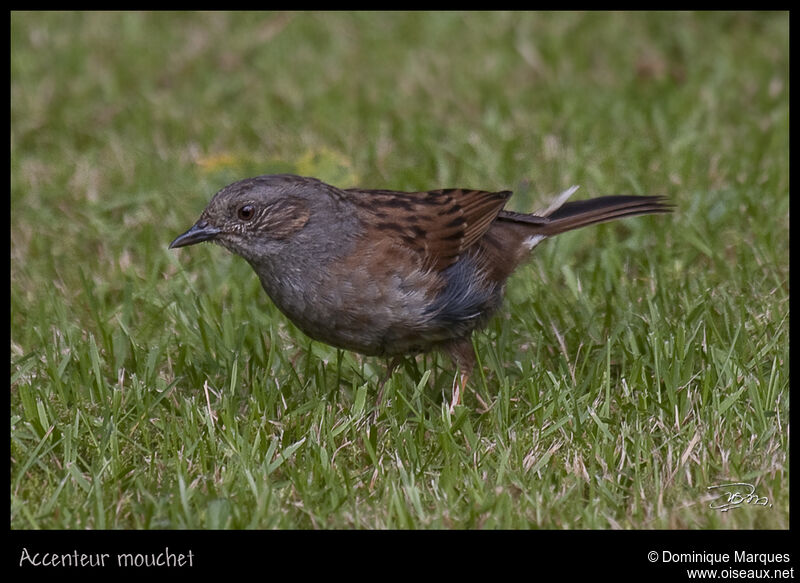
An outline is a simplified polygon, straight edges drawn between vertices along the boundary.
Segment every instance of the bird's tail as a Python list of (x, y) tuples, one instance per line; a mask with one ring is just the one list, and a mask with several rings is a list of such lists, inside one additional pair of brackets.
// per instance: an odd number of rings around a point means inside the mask
[(520, 223), (528, 223), (536, 227), (536, 239), (551, 236), (586, 226), (627, 217), (656, 213), (667, 213), (673, 210), (672, 205), (668, 204), (664, 196), (646, 196), (624, 195), (607, 196), (571, 202), (565, 201), (578, 187), (572, 187), (557, 197), (550, 206), (539, 214), (525, 214), (502, 211), (499, 216), (504, 219)]

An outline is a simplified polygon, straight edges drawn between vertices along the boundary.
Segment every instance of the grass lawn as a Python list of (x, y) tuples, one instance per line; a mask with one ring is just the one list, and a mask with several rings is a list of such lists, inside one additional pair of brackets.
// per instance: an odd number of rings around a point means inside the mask
[[(422, 528), (545, 529), (787, 529), (789, 524), (789, 13), (36, 13), (11, 13), (10, 527), (14, 529)], [(480, 362), (461, 407), (446, 411), (455, 367), (436, 353), (410, 360), (392, 376), (375, 422), (373, 402), (386, 363), (310, 341), (277, 311), (245, 261), (212, 244), (169, 252), (168, 243), (192, 224), (215, 191), (234, 180), (275, 171), (312, 175), (342, 187), (417, 189), (460, 187), (515, 190), (509, 209), (531, 211), (574, 183), (582, 186), (573, 198), (625, 193), (667, 195), (677, 207), (676, 214), (637, 218), (573, 232), (544, 243), (509, 282), (504, 309), (474, 341)], [(749, 504), (726, 513), (713, 508), (716, 484), (747, 482), (772, 506)]]

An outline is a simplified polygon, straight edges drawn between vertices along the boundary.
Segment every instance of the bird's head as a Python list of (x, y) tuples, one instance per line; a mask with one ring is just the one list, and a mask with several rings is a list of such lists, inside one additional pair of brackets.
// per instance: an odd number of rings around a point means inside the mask
[(170, 243), (169, 249), (196, 244), (205, 241), (215, 242), (250, 261), (262, 259), (278, 252), (292, 239), (305, 228), (315, 209), (330, 199), (327, 185), (315, 179), (289, 175), (265, 175), (236, 182), (225, 187), (214, 196), (193, 226)]

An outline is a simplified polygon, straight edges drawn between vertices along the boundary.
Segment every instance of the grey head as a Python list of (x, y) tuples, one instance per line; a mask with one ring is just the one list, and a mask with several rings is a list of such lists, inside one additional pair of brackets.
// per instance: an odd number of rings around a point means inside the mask
[(341, 191), (316, 179), (286, 174), (260, 176), (239, 181), (225, 187), (215, 194), (197, 221), (191, 228), (171, 242), (170, 248), (182, 247), (206, 241), (214, 242), (245, 258), (255, 268), (272, 264), (280, 256), (297, 258), (298, 253), (322, 253), (337, 248), (336, 243), (331, 241), (325, 227), (329, 217), (336, 217), (335, 225), (340, 220), (353, 223), (341, 198)]

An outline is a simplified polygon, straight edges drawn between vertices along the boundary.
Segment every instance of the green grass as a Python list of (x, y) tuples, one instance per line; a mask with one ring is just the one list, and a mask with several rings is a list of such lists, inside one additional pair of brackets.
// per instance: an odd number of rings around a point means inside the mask
[[(789, 525), (788, 13), (268, 13), (17, 13), (11, 14), (11, 527), (17, 529), (327, 528), (784, 529)], [(371, 421), (376, 386), (386, 363), (312, 342), (276, 311), (245, 262), (212, 245), (169, 252), (167, 243), (193, 223), (214, 191), (239, 178), (282, 170), (317, 176), (343, 187), (514, 189), (511, 208), (532, 211), (566, 186), (581, 184), (577, 197), (624, 193), (668, 195), (678, 208), (674, 215), (639, 218), (570, 233), (545, 243), (509, 282), (504, 311), (474, 340), (481, 363), (461, 406), (451, 417), (446, 407), (454, 370), (445, 356), (430, 355), (410, 361), (392, 377), (376, 422)], [(773, 507), (711, 510), (707, 487), (729, 481), (751, 482)]]

